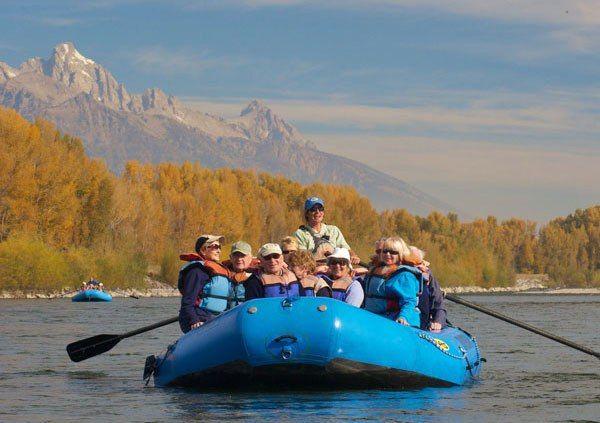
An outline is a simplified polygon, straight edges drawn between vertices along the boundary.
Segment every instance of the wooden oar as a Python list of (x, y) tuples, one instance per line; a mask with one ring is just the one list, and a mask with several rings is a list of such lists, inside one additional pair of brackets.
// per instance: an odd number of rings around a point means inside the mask
[(137, 335), (178, 321), (178, 317), (173, 317), (148, 326), (143, 327), (123, 334), (103, 334), (80, 340), (67, 345), (66, 350), (71, 360), (75, 362), (79, 362), (103, 353), (110, 350), (119, 342), (123, 339)]
[(600, 359), (600, 353), (588, 348), (548, 332), (507, 316), (496, 311), (487, 308), (459, 297), (452, 294), (445, 294), (445, 298), (449, 300), (467, 307), (476, 310), (514, 325), (550, 339)]

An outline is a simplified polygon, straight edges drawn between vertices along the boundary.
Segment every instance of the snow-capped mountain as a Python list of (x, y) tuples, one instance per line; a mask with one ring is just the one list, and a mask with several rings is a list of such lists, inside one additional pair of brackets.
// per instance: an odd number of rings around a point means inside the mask
[(0, 104), (15, 109), (29, 119), (40, 116), (56, 123), (61, 130), (82, 138), (89, 155), (104, 158), (112, 169), (119, 171), (128, 159), (154, 162), (196, 160), (209, 167), (251, 168), (284, 175), (304, 183), (309, 182), (341, 183), (355, 186), (358, 191), (368, 196), (378, 208), (403, 207), (414, 213), (425, 214), (432, 210), (449, 211), (451, 207), (402, 181), (355, 161), (320, 151), (295, 128), (260, 101), (252, 100), (238, 118), (228, 120), (187, 107), (174, 96), (166, 94), (158, 88), (150, 88), (140, 94), (132, 94), (104, 67), (79, 53), (71, 42), (56, 45), (49, 59), (31, 58), (16, 68), (0, 61)]

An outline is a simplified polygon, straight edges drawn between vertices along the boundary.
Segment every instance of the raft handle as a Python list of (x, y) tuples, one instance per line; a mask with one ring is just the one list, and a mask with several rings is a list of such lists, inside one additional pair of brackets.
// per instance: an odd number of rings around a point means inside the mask
[(297, 342), (298, 341), (297, 337), (296, 337), (292, 335), (281, 335), (273, 340), (273, 342), (280, 342), (285, 339), (289, 339), (293, 342)]

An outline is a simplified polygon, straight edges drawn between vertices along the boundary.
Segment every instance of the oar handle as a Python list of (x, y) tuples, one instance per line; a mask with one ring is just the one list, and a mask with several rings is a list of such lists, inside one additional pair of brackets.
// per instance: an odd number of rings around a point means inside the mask
[(180, 319), (176, 316), (144, 327), (119, 335), (120, 339), (124, 339), (130, 337), (164, 326), (175, 322)]
[(493, 310), (487, 308), (454, 295), (450, 294), (445, 294), (445, 298), (449, 300), (489, 315), (522, 328), (560, 343), (563, 344), (600, 359), (600, 353), (591, 349), (568, 340), (528, 324), (512, 318)]

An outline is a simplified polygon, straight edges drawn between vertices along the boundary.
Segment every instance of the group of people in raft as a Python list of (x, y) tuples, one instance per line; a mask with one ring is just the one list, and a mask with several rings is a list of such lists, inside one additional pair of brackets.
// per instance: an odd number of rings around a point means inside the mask
[(360, 258), (353, 252), (338, 227), (324, 223), (325, 202), (317, 197), (310, 197), (304, 203), (305, 223), (290, 237), (284, 238), (279, 244), (268, 243), (261, 246), (255, 259), (250, 245), (242, 240), (232, 244), (229, 258), (221, 263), (221, 248), (224, 238), (217, 235), (201, 235), (196, 241), (194, 253), (180, 255), (181, 260), (188, 262), (179, 271), (178, 288), (182, 295), (179, 321), (182, 332), (187, 332), (208, 322), (224, 311), (250, 299), (270, 297), (319, 296), (330, 297), (384, 316), (401, 324), (419, 327), (424, 330), (440, 331), (446, 324), (446, 313), (442, 291), (420, 249), (409, 245), (400, 237), (382, 238), (375, 243), (375, 251), (368, 267), (359, 266)]

